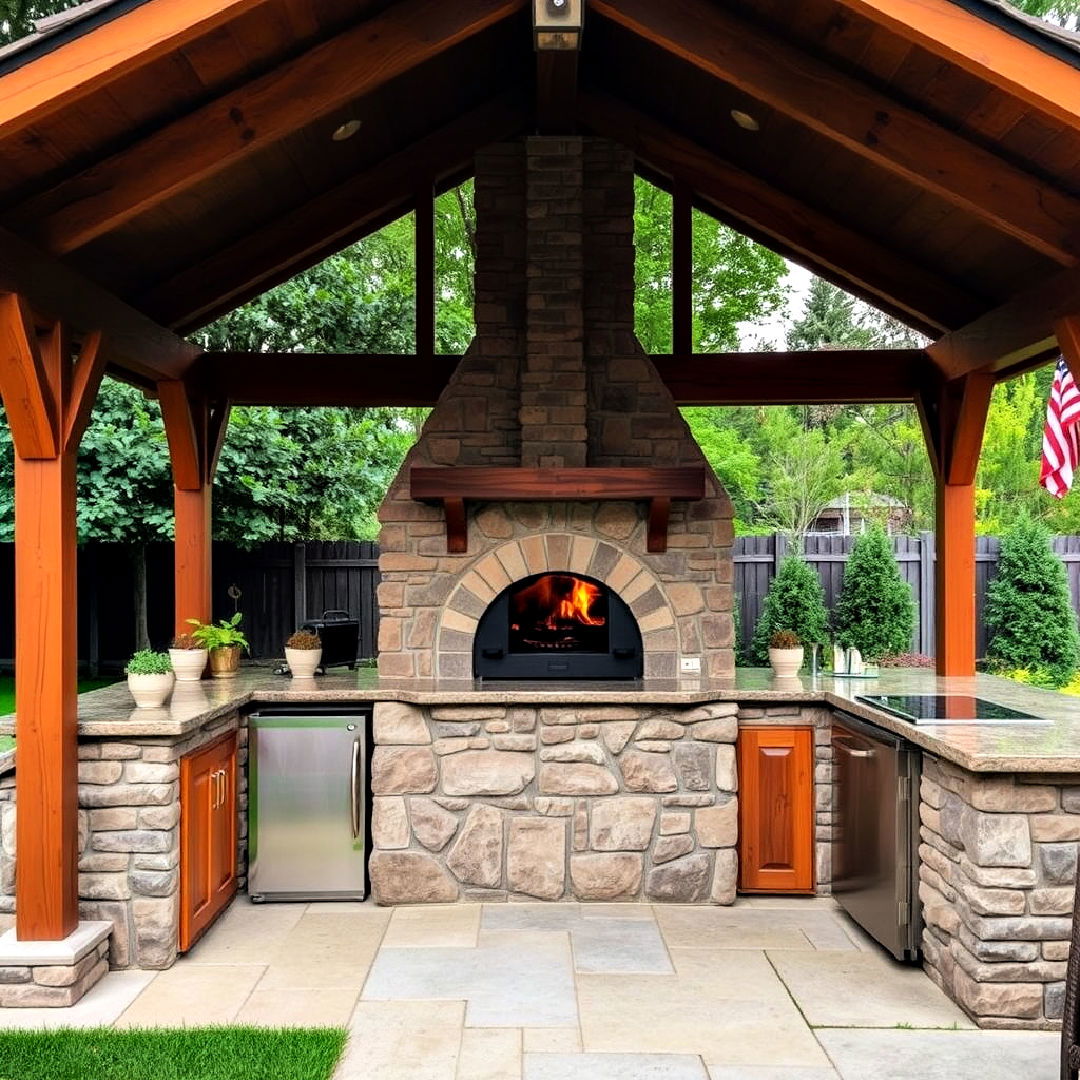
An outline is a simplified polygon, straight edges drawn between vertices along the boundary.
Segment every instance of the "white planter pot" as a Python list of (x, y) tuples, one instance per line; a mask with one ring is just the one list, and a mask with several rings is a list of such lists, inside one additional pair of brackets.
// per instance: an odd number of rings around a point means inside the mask
[(296, 649), (285, 647), (286, 661), (291, 674), (295, 678), (311, 678), (320, 664), (322, 656), (322, 649)]
[(795, 649), (781, 649), (769, 648), (768, 652), (770, 663), (776, 678), (791, 678), (797, 675), (803, 663), (804, 657), (804, 649), (800, 647)]
[(173, 688), (174, 676), (172, 672), (160, 674), (128, 674), (127, 679), (129, 688), (138, 708), (150, 709), (161, 707)]
[(168, 649), (169, 654), (175, 676), (177, 682), (196, 682), (201, 680), (207, 665), (208, 653), (207, 649)]

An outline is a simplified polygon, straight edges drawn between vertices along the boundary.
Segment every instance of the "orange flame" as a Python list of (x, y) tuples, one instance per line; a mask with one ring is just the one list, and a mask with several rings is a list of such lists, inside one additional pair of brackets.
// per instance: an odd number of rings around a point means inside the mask
[(547, 615), (535, 624), (554, 631), (569, 621), (576, 621), (587, 626), (603, 626), (606, 620), (602, 617), (593, 616), (591, 609), (601, 595), (601, 589), (596, 585), (566, 574), (549, 574), (540, 578), (532, 585), (518, 593), (515, 599), (518, 610), (534, 605)]

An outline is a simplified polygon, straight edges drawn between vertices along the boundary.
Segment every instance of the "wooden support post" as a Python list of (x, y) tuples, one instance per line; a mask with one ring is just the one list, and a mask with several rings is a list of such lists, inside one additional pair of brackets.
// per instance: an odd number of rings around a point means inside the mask
[(207, 622), (212, 618), (212, 484), (218, 456), (227, 426), (229, 407), (226, 402), (209, 402), (205, 395), (180, 379), (158, 382), (158, 393), (170, 451), (174, 481), (174, 578), (175, 586), (174, 625), (176, 634), (190, 632), (189, 618)]
[(673, 351), (675, 355), (689, 356), (693, 351), (693, 214), (692, 192), (684, 183), (676, 182), (673, 188), (672, 267)]
[(435, 271), (435, 198), (433, 185), (429, 183), (422, 186), (418, 191), (415, 214), (416, 334), (416, 354), (421, 355), (432, 355), (436, 350), (436, 294)]
[(76, 454), (103, 372), (105, 359), (98, 334), (87, 336), (74, 363), (74, 346), (59, 323), (41, 332), (22, 297), (0, 293), (0, 390), (15, 445), (16, 675), (16, 733), (20, 752), (16, 780), (17, 816), (16, 935), (19, 940), (61, 940), (78, 925), (77, 844), (77, 633)]
[(977, 372), (952, 381), (931, 377), (918, 402), (936, 482), (935, 642), (938, 674), (945, 676), (972, 676), (976, 667), (975, 480), (990, 398), (995, 380), (991, 373)]

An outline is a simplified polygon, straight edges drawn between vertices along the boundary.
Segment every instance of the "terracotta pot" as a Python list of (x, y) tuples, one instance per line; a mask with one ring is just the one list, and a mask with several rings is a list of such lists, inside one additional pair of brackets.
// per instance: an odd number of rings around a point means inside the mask
[(225, 646), (210, 650), (209, 659), (211, 674), (214, 678), (228, 678), (235, 677), (238, 671), (242, 648), (238, 646)]
[(320, 664), (323, 650), (321, 648), (315, 649), (298, 649), (286, 647), (285, 651), (286, 661), (291, 674), (295, 678), (311, 678)]
[(201, 680), (207, 666), (208, 650), (204, 649), (176, 649), (170, 648), (168, 651), (177, 682), (196, 682)]
[(174, 682), (174, 676), (172, 672), (156, 674), (128, 674), (127, 679), (130, 693), (134, 699), (138, 708), (147, 709), (160, 708), (172, 690)]
[(781, 649), (769, 648), (768, 652), (770, 663), (776, 678), (791, 678), (797, 675), (803, 663), (804, 657), (804, 651), (803, 647), (792, 649)]

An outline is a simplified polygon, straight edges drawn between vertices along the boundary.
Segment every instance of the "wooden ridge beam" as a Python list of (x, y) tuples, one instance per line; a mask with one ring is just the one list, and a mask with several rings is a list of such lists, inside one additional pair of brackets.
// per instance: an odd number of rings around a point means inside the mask
[(737, 88), (862, 157), (928, 191), (1066, 267), (1078, 263), (1076, 235), (1080, 220), (1080, 204), (1073, 198), (860, 81), (717, 6), (694, 0), (667, 0), (661, 5), (648, 0), (592, 0), (592, 10), (727, 84)]
[(0, 97), (0, 139), (38, 123), (64, 107), (74, 104), (105, 85), (210, 32), (247, 11), (265, 4), (266, 0), (157, 0), (152, 4), (141, 5), (56, 47), (3, 76)]
[(369, 95), (395, 78), (523, 9), (525, 0), (466, 0), (450, 5), (441, 0), (401, 0), (382, 13), (305, 52), (293, 60), (157, 130), (131, 146), (24, 203), (5, 218), (7, 223), (58, 255), (73, 251), (169, 198), (182, 194), (243, 158), (340, 107)]
[(1035, 283), (1006, 302), (967, 324), (942, 336), (926, 349), (930, 358), (946, 378), (955, 379), (975, 371), (984, 370), (1005, 376), (1036, 367), (1052, 359), (1058, 352), (1054, 326), (1057, 320), (1075, 314), (1080, 300), (1080, 269), (1062, 272)]
[[(841, 6), (890, 31), (897, 36), (962, 69), (1046, 114), (1075, 128), (1080, 128), (1080, 70), (1061, 56), (1057, 56), (1022, 36), (1023, 27), (1003, 13), (996, 24), (950, 0), (837, 0)], [(1056, 43), (1051, 38), (1048, 44), (1052, 49)]]
[(143, 381), (179, 377), (192, 365), (203, 349), (166, 329), (67, 265), (12, 234), (0, 229), (0, 292), (19, 293), (37, 314), (51, 321), (60, 322), (83, 334), (100, 333), (111, 364), (116, 364), (140, 376)]
[(191, 330), (308, 267), (411, 208), (411, 196), (418, 175), (433, 176), (438, 182), (467, 170), (476, 151), (486, 144), (520, 133), (525, 123), (526, 110), (523, 96), (517, 92), (500, 96), (459, 117), (372, 168), (315, 197), (148, 290), (137, 299), (140, 306), (168, 325)]
[[(924, 351), (917, 349), (886, 349), (667, 355), (650, 357), (679, 406), (718, 405), (895, 402), (915, 401), (930, 369)], [(205, 354), (200, 363), (198, 379), (209, 396), (238, 405), (379, 407), (384, 406), (433, 406), (461, 357), (447, 354), (337, 354), (220, 352)]]
[(988, 304), (932, 270), (916, 264), (856, 230), (839, 223), (734, 166), (693, 141), (675, 133), (657, 121), (615, 98), (589, 91), (578, 98), (582, 119), (591, 130), (618, 140), (655, 171), (688, 183), (699, 195), (733, 219), (733, 228), (744, 228), (767, 246), (775, 240), (785, 253), (816, 273), (894, 313), (904, 322), (933, 337), (984, 312)]

